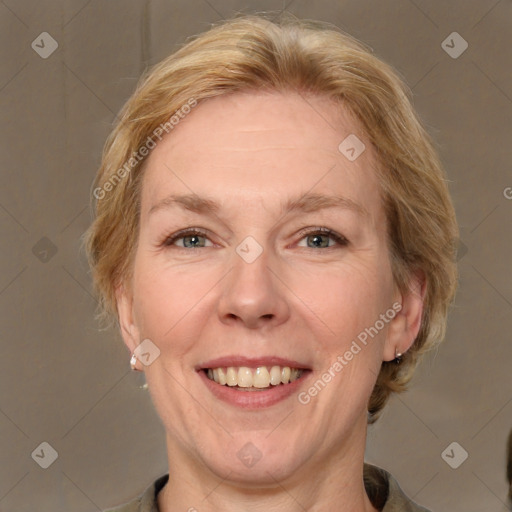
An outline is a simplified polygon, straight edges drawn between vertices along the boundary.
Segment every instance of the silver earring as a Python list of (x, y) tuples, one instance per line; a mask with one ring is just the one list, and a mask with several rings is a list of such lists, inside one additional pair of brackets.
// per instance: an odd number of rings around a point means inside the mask
[(135, 353), (133, 353), (130, 360), (130, 366), (133, 371), (138, 371), (136, 367), (137, 359)]
[(400, 364), (402, 356), (402, 353), (398, 352), (397, 348), (395, 348), (395, 357), (394, 361), (396, 364)]

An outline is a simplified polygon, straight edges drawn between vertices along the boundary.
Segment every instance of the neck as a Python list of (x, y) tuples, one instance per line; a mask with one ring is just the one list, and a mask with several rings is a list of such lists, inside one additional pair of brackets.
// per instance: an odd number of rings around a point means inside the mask
[(318, 512), (327, 510), (377, 512), (371, 503), (364, 488), (363, 477), (364, 452), (366, 437), (366, 423), (363, 437), (357, 443), (354, 435), (323, 457), (311, 458), (289, 476), (278, 480), (273, 477), (271, 468), (265, 473), (269, 476), (266, 481), (259, 480), (257, 484), (247, 481), (238, 481), (235, 469), (223, 477), (212, 472), (208, 467), (186, 452), (168, 436), (169, 468), (169, 482), (159, 493), (157, 499), (160, 512), (238, 512), (242, 509), (246, 512), (272, 511), (289, 512)]

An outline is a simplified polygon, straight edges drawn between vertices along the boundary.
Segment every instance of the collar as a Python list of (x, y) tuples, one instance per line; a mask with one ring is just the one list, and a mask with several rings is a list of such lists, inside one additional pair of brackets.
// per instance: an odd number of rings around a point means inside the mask
[[(406, 496), (393, 476), (383, 469), (371, 464), (364, 463), (363, 472), (363, 478), (365, 489), (371, 502), (376, 509), (382, 512), (431, 512), (427, 509), (420, 506)], [(167, 474), (156, 479), (138, 498), (123, 506), (105, 512), (159, 512), (157, 505), (157, 496), (161, 489), (165, 486), (169, 479), (169, 475)]]

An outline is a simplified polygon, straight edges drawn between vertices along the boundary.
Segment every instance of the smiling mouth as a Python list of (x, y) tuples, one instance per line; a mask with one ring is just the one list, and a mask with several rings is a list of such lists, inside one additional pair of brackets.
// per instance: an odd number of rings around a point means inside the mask
[(301, 378), (308, 370), (275, 365), (277, 366), (261, 366), (253, 368), (243, 366), (239, 367), (229, 367), (207, 368), (203, 369), (208, 379), (213, 381), (222, 386), (230, 387), (236, 390), (243, 391), (262, 391), (289, 384)]

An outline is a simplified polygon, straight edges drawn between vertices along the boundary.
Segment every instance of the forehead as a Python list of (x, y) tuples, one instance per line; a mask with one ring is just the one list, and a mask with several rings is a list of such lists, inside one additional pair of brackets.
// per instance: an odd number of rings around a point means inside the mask
[[(336, 194), (365, 205), (373, 217), (378, 217), (380, 200), (375, 171), (375, 158), (373, 150), (360, 125), (343, 106), (326, 97), (290, 93), (247, 92), (215, 97), (199, 104), (153, 149), (146, 163), (142, 191), (142, 215), (146, 216), (154, 205), (170, 194), (196, 194), (201, 197), (218, 198), (220, 203), (229, 204), (256, 201), (261, 206), (271, 208), (274, 201), (282, 203), (284, 198), (293, 198), (305, 193)], [(359, 157), (352, 161), (340, 149), (340, 144), (348, 137), (350, 142), (359, 140), (366, 146)]]

